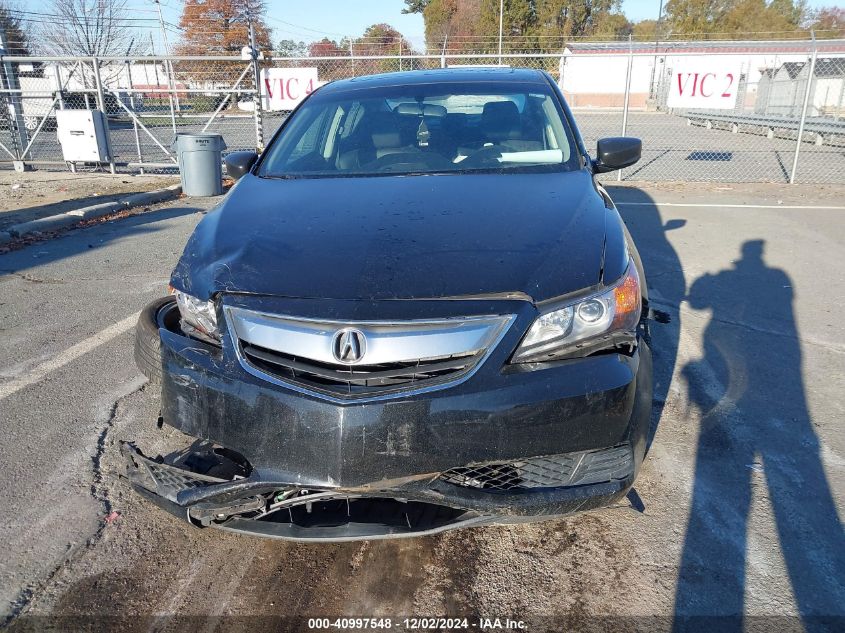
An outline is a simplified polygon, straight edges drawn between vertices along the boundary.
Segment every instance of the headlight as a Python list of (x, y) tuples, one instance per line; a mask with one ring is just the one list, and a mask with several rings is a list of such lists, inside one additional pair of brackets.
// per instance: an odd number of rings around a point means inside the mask
[(220, 336), (217, 325), (217, 316), (214, 301), (204, 301), (180, 291), (174, 290), (175, 295), (182, 321), (182, 328), (189, 334), (193, 334), (190, 329), (196, 330), (203, 338), (207, 337), (219, 342)]
[(634, 332), (640, 319), (641, 309), (640, 281), (635, 267), (631, 262), (626, 272), (618, 282), (599, 293), (580, 299), (568, 305), (560, 307), (539, 316), (532, 325), (512, 358), (512, 363), (538, 362), (568, 356), (596, 345), (612, 341), (617, 334)]

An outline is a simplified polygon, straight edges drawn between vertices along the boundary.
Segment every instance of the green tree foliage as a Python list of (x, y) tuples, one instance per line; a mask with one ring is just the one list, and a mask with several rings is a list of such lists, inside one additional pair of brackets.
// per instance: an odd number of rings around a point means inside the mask
[(406, 8), (402, 10), (402, 14), (409, 14), (422, 13), (428, 4), (429, 4), (430, 0), (404, 0)]
[(356, 54), (371, 55), (386, 55), (397, 54), (403, 52), (409, 55), (412, 51), (412, 46), (397, 29), (386, 23), (380, 23), (369, 26), (360, 38), (356, 38), (353, 42), (353, 49)]
[(738, 34), (744, 37), (770, 38), (801, 30), (807, 16), (806, 4), (805, 0), (699, 0), (670, 0), (666, 3), (663, 30), (675, 39), (705, 35), (717, 37), (722, 36), (732, 37)]
[[(559, 50), (567, 38), (592, 35), (613, 37), (628, 34), (631, 25), (620, 12), (621, 0), (504, 0), (503, 34), (506, 52), (517, 52), (524, 50)], [(445, 44), (448, 52), (491, 52), (497, 49), (499, 25), (499, 0), (406, 0), (407, 11), (424, 14), (427, 46), (431, 50), (441, 50)]]
[(290, 39), (282, 39), (277, 43), (275, 51), (276, 54), (283, 57), (301, 57), (307, 55), (308, 51), (308, 45), (303, 41), (298, 41)]
[[(782, 38), (794, 33), (805, 37), (810, 28), (818, 29), (821, 37), (843, 36), (845, 9), (836, 6), (809, 11), (806, 0), (667, 0), (661, 20), (647, 19), (632, 25), (621, 12), (621, 0), (504, 0), (503, 38), (505, 52), (559, 50), (569, 42), (580, 38), (607, 39), (623, 39), (632, 34), (635, 40), (702, 38), (765, 39)], [(422, 13), (425, 23), (426, 44), (431, 53), (445, 49), (449, 53), (494, 52), (498, 49), (499, 0), (405, 0), (405, 13)]]
[[(356, 55), (367, 56), (385, 56), (408, 55), (413, 53), (412, 46), (397, 29), (386, 23), (380, 23), (369, 26), (364, 32), (362, 36), (352, 41), (352, 49)], [(372, 73), (379, 72), (387, 72), (410, 69), (410, 65), (405, 65), (397, 59), (374, 59), (370, 60), (359, 60), (356, 64), (366, 64), (366, 68), (362, 66), (359, 70)]]
[(663, 31), (658, 28), (658, 21), (654, 19), (644, 19), (632, 25), (632, 33), (634, 41), (649, 41), (659, 39), (659, 33)]

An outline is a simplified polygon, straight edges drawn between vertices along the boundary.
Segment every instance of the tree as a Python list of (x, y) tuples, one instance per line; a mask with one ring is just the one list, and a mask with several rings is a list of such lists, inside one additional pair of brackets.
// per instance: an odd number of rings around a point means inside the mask
[(726, 10), (723, 16), (714, 26), (715, 32), (722, 36), (729, 34), (740, 33), (745, 37), (766, 39), (781, 36), (785, 32), (794, 31), (799, 28), (802, 13), (795, 13), (790, 2), (786, 2), (791, 6), (783, 6), (777, 7), (774, 2), (768, 5), (764, 0), (739, 0)]
[[(631, 31), (631, 25), (620, 11), (621, 0), (504, 0), (503, 30), (504, 50), (508, 52), (554, 51), (562, 48), (568, 38), (595, 34), (600, 37), (623, 37)], [(422, 12), (425, 22), (427, 44), (430, 50), (440, 50), (446, 42), (449, 52), (495, 52), (498, 48), (499, 16), (500, 0), (406, 0), (406, 12)]]
[[(268, 51), (272, 48), (269, 29), (263, 19), (265, 8), (263, 0), (186, 0), (179, 24), (183, 31), (181, 40), (174, 51), (179, 55), (239, 55), (244, 47), (250, 45), (249, 23), (252, 22), (257, 49)], [(176, 74), (216, 85), (230, 82), (231, 63), (219, 61), (187, 61), (173, 63)]]
[[(349, 47), (344, 48), (337, 41), (324, 37), (322, 40), (311, 43), (308, 47), (308, 57), (349, 57)], [(344, 73), (345, 65), (331, 60), (317, 60), (313, 65), (317, 67), (319, 76), (321, 80), (328, 80), (345, 77)]]
[(627, 37), (633, 33), (633, 25), (622, 13), (610, 12), (601, 15), (594, 21), (590, 35), (598, 39), (619, 40)]
[[(386, 23), (379, 23), (368, 27), (360, 38), (352, 40), (352, 49), (356, 55), (371, 56), (402, 55), (408, 55), (412, 53), (412, 46), (397, 29)], [(366, 60), (366, 72), (384, 72), (395, 71), (409, 68), (397, 59), (381, 59), (377, 60)]]
[(767, 8), (769, 12), (775, 14), (771, 17), (777, 16), (786, 24), (793, 28), (797, 29), (806, 18), (807, 10), (807, 0), (771, 0)]
[(407, 14), (410, 13), (422, 13), (428, 5), (431, 0), (405, 0), (405, 7), (401, 12)]
[(356, 54), (367, 55), (393, 55), (402, 52), (409, 54), (412, 49), (411, 45), (398, 30), (386, 23), (373, 24), (366, 29), (361, 37), (353, 40), (353, 49)]
[(637, 41), (651, 41), (659, 39), (662, 33), (662, 28), (658, 30), (658, 21), (653, 19), (645, 19), (633, 24), (632, 29), (633, 39)]
[(31, 48), (28, 36), (18, 17), (13, 14), (13, 9), (7, 2), (0, 0), (0, 29), (3, 33), (4, 42), (6, 54), (26, 56), (31, 54)]
[(97, 56), (141, 55), (147, 51), (146, 41), (134, 31), (125, 17), (127, 13), (127, 0), (51, 0), (49, 7), (50, 14), (55, 16), (49, 25), (42, 28), (39, 34), (40, 45), (48, 54), (55, 55), (92, 57)]
[(422, 13), (431, 0), (404, 0), (406, 7), (402, 11), (403, 14), (409, 14)]
[(723, 17), (725, 4), (716, 0), (669, 0), (665, 7), (665, 21), (668, 29), (674, 34), (701, 34), (714, 32), (717, 24)]
[(304, 41), (297, 41), (289, 39), (283, 39), (278, 42), (275, 52), (280, 56), (285, 57), (304, 57), (308, 52), (308, 47)]
[(817, 37), (830, 38), (838, 38), (845, 37), (845, 8), (835, 7), (827, 7), (816, 10), (811, 17), (810, 28), (816, 31)]
[(271, 50), (270, 30), (264, 22), (265, 6), (263, 0), (185, 0), (180, 26), (183, 30), (182, 40), (177, 47), (177, 53), (181, 55), (223, 55), (240, 54), (243, 47), (249, 45), (249, 22), (251, 18), (254, 30), (256, 43), (259, 50)]
[(308, 47), (308, 55), (311, 57), (322, 57), (347, 56), (349, 53), (348, 49), (342, 48), (337, 42), (326, 37), (321, 40), (316, 42), (312, 42)]
[[(559, 35), (567, 38), (588, 36), (593, 34), (601, 22), (607, 19), (609, 15), (620, 14), (621, 0), (538, 0), (538, 18), (542, 35)], [(617, 27), (620, 23), (617, 17), (616, 21)]]
[(669, 0), (666, 6), (665, 22), (667, 30), (671, 31), (673, 38), (692, 37), (709, 34), (720, 37), (739, 33), (744, 38), (755, 37), (768, 38), (775, 37), (779, 33), (801, 30), (806, 14), (806, 0), (721, 0)]

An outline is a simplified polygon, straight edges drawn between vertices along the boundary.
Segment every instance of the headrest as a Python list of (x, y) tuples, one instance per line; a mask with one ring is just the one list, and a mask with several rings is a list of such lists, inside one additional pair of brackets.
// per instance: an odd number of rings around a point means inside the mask
[(511, 101), (495, 101), (485, 103), (483, 107), (482, 116), (482, 127), (487, 134), (493, 137), (505, 138), (509, 136), (520, 127), (520, 117), (518, 109), (515, 103)]
[(369, 125), (372, 141), (376, 149), (393, 148), (401, 146), (401, 138), (397, 123), (391, 113), (387, 112), (379, 112), (371, 115), (370, 125)]

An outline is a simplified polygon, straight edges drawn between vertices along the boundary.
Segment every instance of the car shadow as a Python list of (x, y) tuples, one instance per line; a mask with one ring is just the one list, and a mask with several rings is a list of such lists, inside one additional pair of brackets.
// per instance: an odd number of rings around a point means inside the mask
[[(681, 370), (693, 406), (699, 409), (701, 417), (695, 467), (691, 508), (683, 546), (675, 603), (675, 631), (704, 630), (741, 631), (750, 624), (745, 617), (746, 569), (755, 563), (749, 553), (749, 516), (764, 494), (773, 511), (779, 544), (797, 608), (806, 631), (841, 631), (845, 625), (845, 537), (820, 456), (820, 445), (807, 404), (802, 372), (802, 352), (793, 309), (794, 284), (786, 272), (766, 265), (764, 240), (744, 241), (740, 258), (715, 275), (705, 273), (691, 285), (687, 300), (693, 309), (712, 311), (703, 334), (703, 358), (691, 361)], [(772, 602), (790, 601), (790, 596), (771, 596)], [(755, 538), (767, 538), (755, 529)]]
[(635, 187), (604, 185), (615, 202), (639, 252), (648, 284), (650, 316), (649, 327), (652, 344), (654, 372), (653, 402), (648, 447), (652, 443), (668, 397), (677, 358), (681, 324), (679, 306), (686, 293), (686, 283), (679, 256), (667, 237), (667, 233), (684, 225), (686, 220), (672, 219), (664, 220), (654, 200), (647, 192)]

